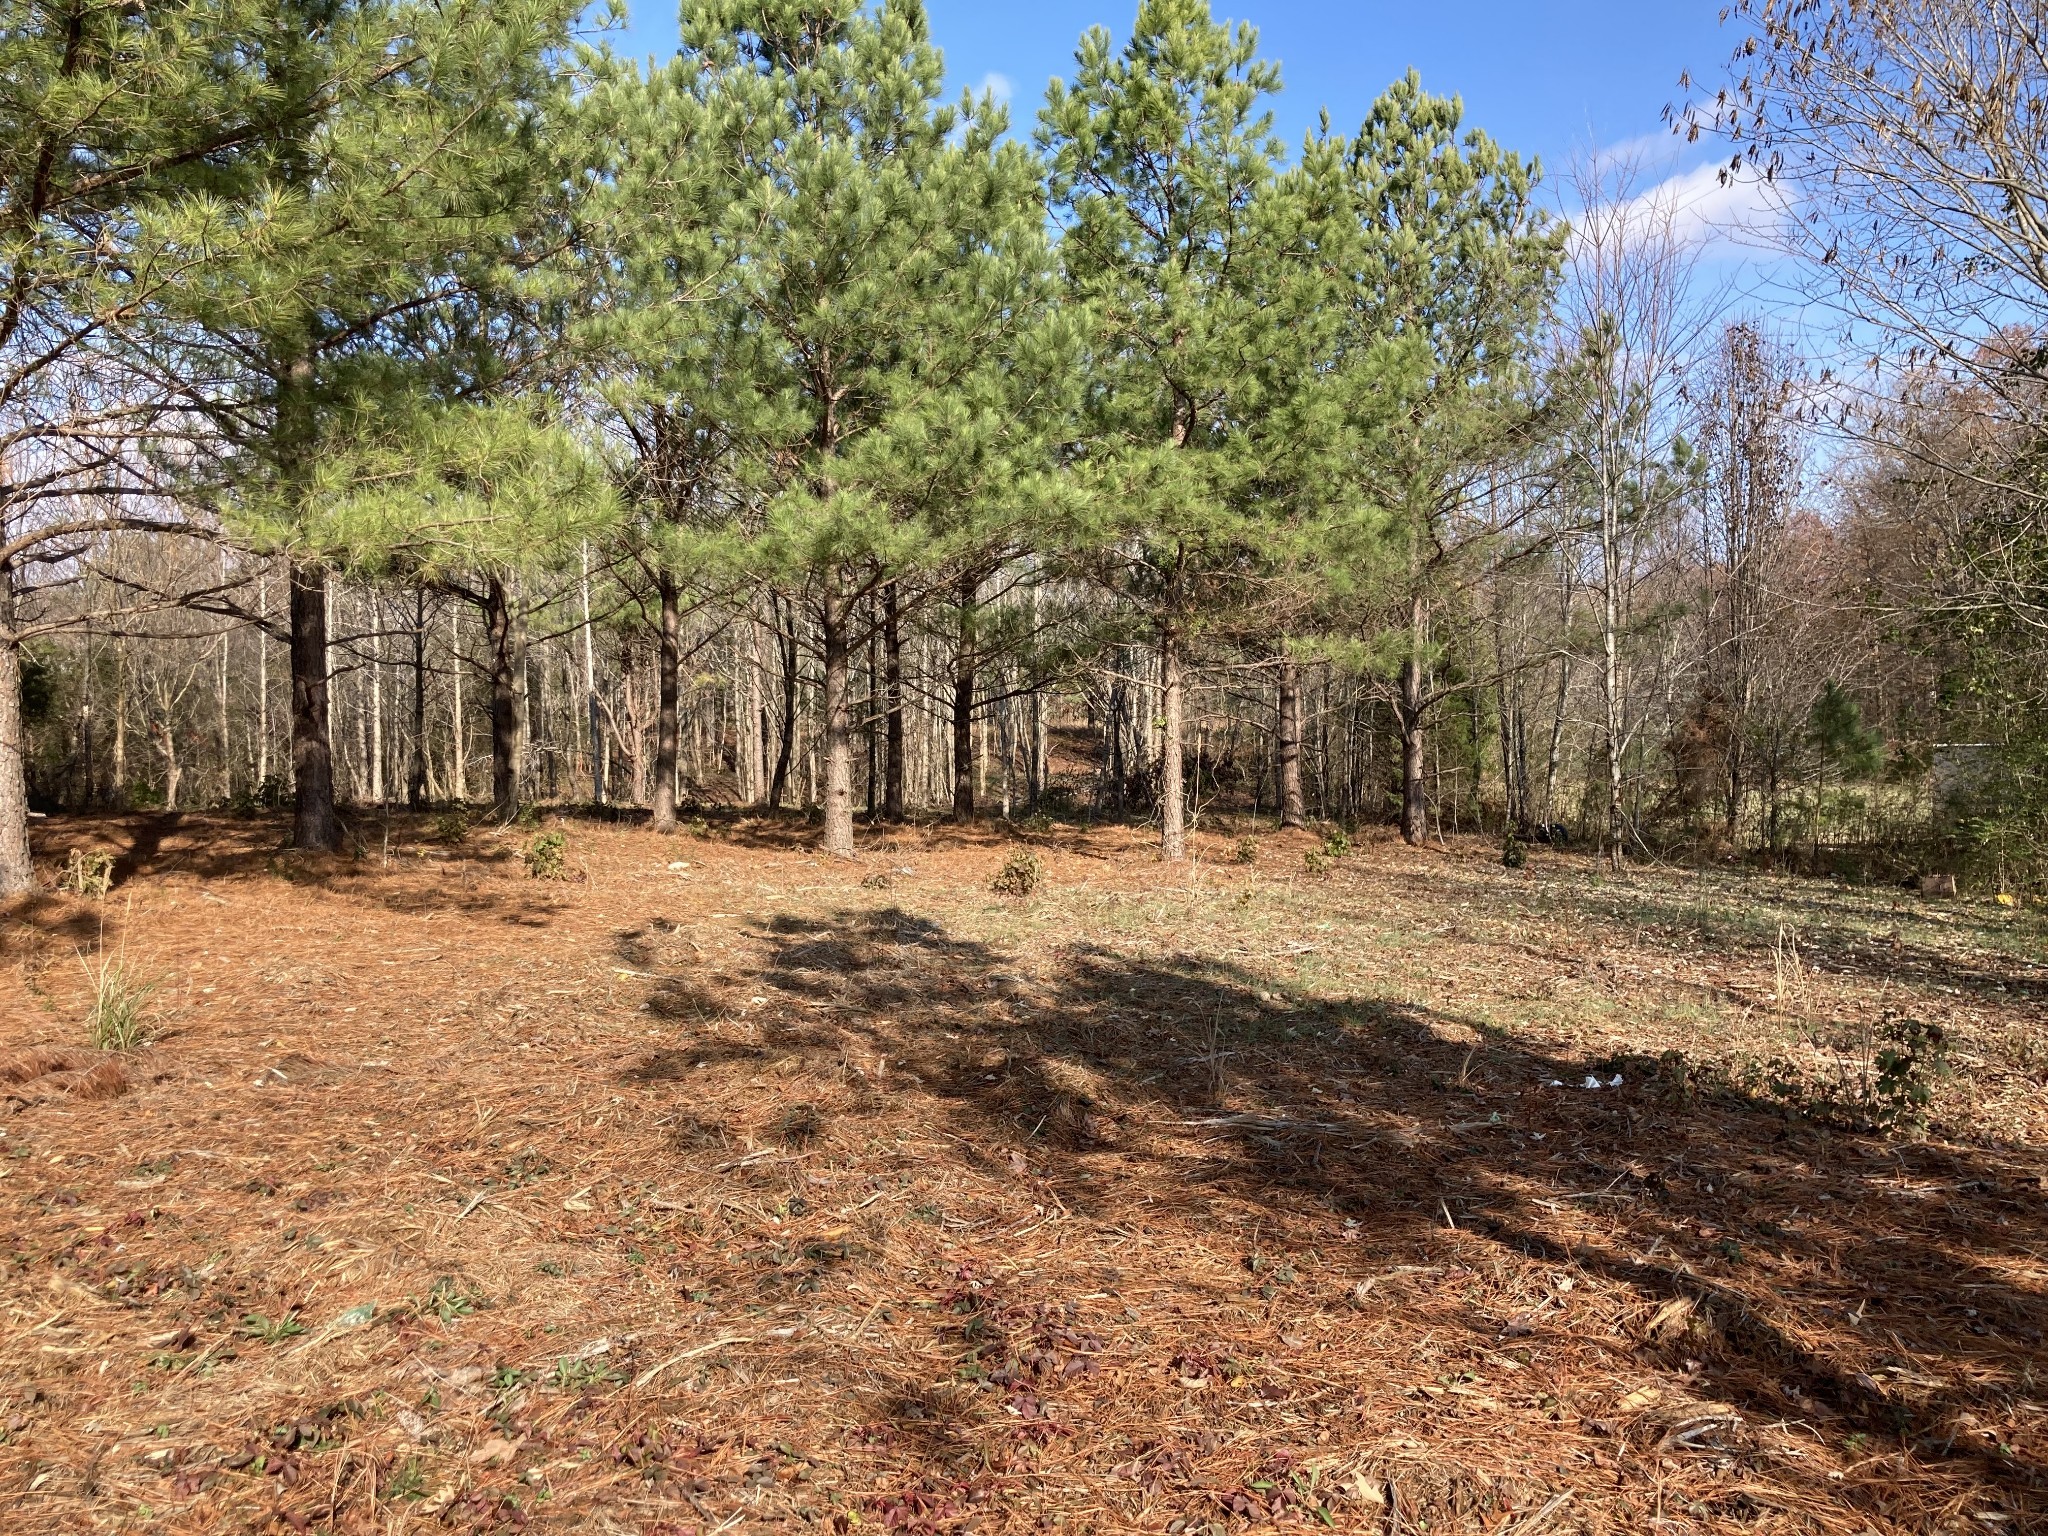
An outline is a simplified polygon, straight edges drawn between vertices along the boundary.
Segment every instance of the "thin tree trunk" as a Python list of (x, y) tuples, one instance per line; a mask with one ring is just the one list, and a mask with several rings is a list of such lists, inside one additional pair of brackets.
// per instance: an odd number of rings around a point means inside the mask
[(883, 645), (886, 730), (883, 819), (892, 824), (901, 824), (905, 818), (905, 779), (906, 769), (902, 639), (898, 588), (892, 581), (884, 589)]
[(855, 854), (853, 801), (852, 732), (848, 697), (850, 685), (850, 651), (848, 632), (851, 622), (850, 601), (828, 583), (820, 611), (824, 660), (823, 696), (824, 774), (823, 798), (824, 824), (822, 850), (833, 857), (851, 858)]
[(679, 590), (673, 576), (664, 570), (657, 579), (660, 602), (658, 652), (658, 705), (652, 809), (654, 831), (672, 833), (677, 825), (676, 796), (677, 760), (679, 740), (679, 675), (681, 662)]
[(15, 625), (16, 598), (12, 566), (0, 566), (0, 897), (9, 899), (29, 894), (35, 886), (28, 830), (28, 810), (25, 777), (25, 725), (22, 709), (22, 652)]
[(463, 659), (460, 652), (460, 605), (450, 605), (451, 660), (451, 756), (450, 775), (454, 800), (459, 803), (467, 802), (466, 722), (463, 703)]
[(957, 594), (960, 613), (955, 653), (952, 706), (953, 815), (957, 821), (968, 822), (974, 818), (976, 806), (973, 728), (977, 679), (974, 622), (980, 583), (977, 576), (962, 577)]
[(1301, 766), (1302, 744), (1302, 692), (1298, 664), (1282, 647), (1279, 670), (1277, 737), (1276, 741), (1277, 791), (1282, 828), (1304, 827), (1307, 820)]
[(1183, 748), (1184, 688), (1180, 636), (1171, 623), (1162, 629), (1159, 640), (1162, 697), (1161, 798), (1161, 858), (1168, 862), (1180, 862), (1186, 858), (1185, 798)]
[(582, 578), (581, 582), (583, 679), (593, 793), (593, 804), (602, 806), (607, 799), (602, 721), (596, 683), (589, 569), (589, 546), (586, 540), (582, 547)]
[(782, 667), (782, 711), (780, 740), (767, 801), (769, 809), (778, 809), (787, 790), (798, 724), (798, 647), (794, 631), (795, 605), (791, 605), (790, 621), (786, 626), (781, 622), (779, 605), (772, 603), (771, 612), (776, 614)]
[(517, 611), (516, 595), (504, 578), (494, 574), (486, 580), (485, 621), (490, 652), (493, 815), (507, 821), (517, 814), (521, 801), (520, 758), (526, 734), (528, 709), (524, 626)]
[(367, 753), (371, 766), (371, 798), (381, 809), (386, 802), (384, 704), (382, 684), (383, 606), (381, 596), (371, 611), (370, 655), (369, 659), (370, 695)]
[(1408, 653), (1401, 667), (1399, 704), (1395, 712), (1402, 741), (1402, 802), (1400, 828), (1404, 842), (1419, 847), (1427, 837), (1427, 802), (1423, 775), (1425, 699), (1421, 653), (1423, 618), (1422, 602), (1418, 596), (1411, 603), (1411, 629)]
[(123, 809), (126, 803), (128, 705), (128, 673), (125, 641), (117, 637), (115, 643), (115, 714), (111, 761), (112, 780), (109, 789), (110, 804)]
[(415, 591), (415, 619), (412, 635), (413, 645), (412, 668), (412, 737), (407, 789), (408, 808), (416, 814), (423, 810), (427, 801), (428, 771), (426, 704), (426, 597), (423, 588)]
[(292, 757), (294, 792), (294, 845), (305, 851), (331, 851), (339, 846), (340, 831), (335, 808), (332, 746), (329, 729), (329, 677), (327, 615), (328, 580), (326, 571), (317, 565), (294, 563), (289, 571), (290, 597), (292, 700)]
[(1619, 649), (1619, 590), (1621, 558), (1618, 521), (1611, 494), (1603, 511), (1601, 534), (1603, 551), (1602, 631), (1602, 690), (1607, 799), (1605, 830), (1609, 867), (1619, 872), (1624, 862), (1623, 777), (1623, 709)]
[(266, 796), (270, 775), (269, 755), (270, 743), (270, 726), (268, 680), (268, 580), (266, 571), (259, 575), (257, 591), (258, 623), (254, 632), (256, 657), (258, 716), (256, 750), (256, 779), (259, 798)]
[[(223, 806), (233, 800), (232, 740), (229, 701), (230, 632), (224, 630), (219, 637), (217, 687), (217, 722), (220, 751), (220, 799)], [(227, 553), (222, 549), (220, 556), (221, 581), (224, 588), (227, 584)]]

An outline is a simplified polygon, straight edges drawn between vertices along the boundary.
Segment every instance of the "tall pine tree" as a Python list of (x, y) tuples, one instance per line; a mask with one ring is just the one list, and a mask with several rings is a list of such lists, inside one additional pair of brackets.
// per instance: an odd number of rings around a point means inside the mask
[(244, 239), (239, 259), (210, 264), (174, 294), (164, 324), (201, 384), (190, 402), (212, 436), (224, 504), (245, 539), (289, 558), (292, 756), (297, 846), (327, 850), (338, 842), (328, 710), (328, 574), (359, 553), (325, 515), (337, 502), (316, 471), (349, 451), (347, 435), (367, 398), (427, 394), (449, 399), (490, 392), (501, 358), (504, 317), (474, 299), (502, 287), (507, 269), (533, 257), (527, 247), (552, 190), (542, 126), (567, 89), (559, 67), (579, 7), (570, 0), (289, 0), (263, 9), (234, 40), (243, 71), (286, 97), (321, 92), (324, 109), (256, 145), (220, 170), (222, 215)]
[(1161, 853), (1168, 861), (1184, 858), (1186, 825), (1183, 747), (1187, 648), (1216, 582), (1234, 575), (1250, 532), (1242, 494), (1258, 469), (1245, 428), (1263, 407), (1260, 360), (1273, 340), (1272, 318), (1258, 301), (1259, 278), (1275, 259), (1256, 209), (1275, 177), (1281, 150), (1259, 101), (1280, 87), (1277, 67), (1258, 59), (1255, 30), (1215, 23), (1206, 0), (1143, 0), (1130, 41), (1119, 54), (1105, 28), (1083, 36), (1073, 83), (1053, 82), (1037, 136), (1050, 158), (1051, 196), (1063, 230), (1062, 254), (1072, 290), (1095, 317), (1085, 472), (1101, 492), (1091, 537), (1106, 584), (1141, 604), (1157, 647), (1162, 690)]
[(1002, 498), (932, 496), (930, 488), (995, 482), (972, 466), (1014, 451), (1039, 413), (1020, 406), (1009, 375), (1044, 371), (1046, 240), (1038, 167), (1023, 146), (1001, 142), (1006, 122), (992, 100), (941, 105), (942, 63), (918, 0), (887, 0), (871, 11), (853, 0), (696, 0), (683, 13), (697, 99), (724, 129), (739, 177), (722, 232), (735, 254), (718, 297), (727, 359), (699, 403), (735, 435), (746, 496), (758, 510), (745, 529), (743, 559), (764, 578), (799, 589), (818, 638), (823, 683), (824, 851), (840, 857), (854, 853), (851, 661), (886, 615), (882, 591), (907, 572), (933, 569), (983, 534), (981, 513), (1002, 514)]

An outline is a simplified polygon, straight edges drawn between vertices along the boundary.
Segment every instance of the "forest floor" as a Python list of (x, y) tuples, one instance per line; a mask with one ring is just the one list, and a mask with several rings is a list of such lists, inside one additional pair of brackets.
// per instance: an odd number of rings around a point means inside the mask
[[(570, 819), (565, 883), (527, 877), (522, 830), (436, 843), (429, 821), (359, 822), (357, 857), (314, 861), (281, 851), (278, 824), (191, 816), (58, 819), (38, 825), (39, 859), (103, 847), (119, 860), (104, 902), (51, 895), (8, 911), (0, 941), (0, 1458), (0, 1531), (746, 1531), (1234, 1533), (1284, 1524), (1376, 1532), (2037, 1532), (2048, 1530), (2048, 926), (2038, 912), (1726, 872), (1601, 872), (1590, 859), (1539, 848), (1518, 872), (1479, 842), (1420, 852), (1376, 839), (1317, 871), (1309, 835), (1203, 833), (1192, 868), (1162, 868), (1141, 829), (917, 830), (868, 838), (853, 864), (811, 855), (799, 822), (731, 821), (678, 837)], [(1787, 1113), (1752, 1064), (1801, 1061), (1815, 1112), (1841, 1118), (1891, 1012), (1946, 1029), (1952, 1074), (1933, 1088), (1929, 1136), (1882, 1136)], [(84, 1050), (88, 960), (100, 954), (155, 982), (152, 1046), (109, 1058)], [(992, 895), (997, 868), (1026, 841), (1044, 861), (1035, 895)]]

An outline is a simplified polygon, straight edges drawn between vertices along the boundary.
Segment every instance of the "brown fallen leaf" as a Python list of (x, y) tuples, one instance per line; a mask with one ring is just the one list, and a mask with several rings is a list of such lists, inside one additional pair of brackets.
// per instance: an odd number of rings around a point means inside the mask
[(1681, 1297), (1668, 1302), (1658, 1309), (1644, 1330), (1644, 1336), (1652, 1340), (1680, 1325), (1692, 1315), (1696, 1304), (1691, 1297)]
[(468, 1458), (472, 1463), (489, 1466), (497, 1466), (509, 1463), (516, 1455), (523, 1441), (513, 1441), (498, 1437), (492, 1437), (471, 1451)]
[(1616, 1411), (1622, 1413), (1639, 1412), (1656, 1404), (1663, 1396), (1661, 1389), (1649, 1385), (1631, 1391), (1616, 1403)]

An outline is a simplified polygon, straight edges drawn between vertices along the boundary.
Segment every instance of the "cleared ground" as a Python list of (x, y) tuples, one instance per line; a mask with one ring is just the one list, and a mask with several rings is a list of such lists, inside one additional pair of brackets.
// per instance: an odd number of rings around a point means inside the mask
[[(10, 1533), (277, 1529), (712, 1532), (752, 1528), (1229, 1532), (1286, 1523), (1378, 1532), (2048, 1530), (2048, 1029), (2042, 917), (2025, 910), (1674, 870), (1603, 879), (1591, 861), (1541, 850), (1518, 872), (1481, 844), (1418, 853), (1379, 841), (1313, 871), (1308, 836), (1203, 834), (1192, 871), (1163, 870), (1138, 829), (902, 833), (839, 865), (804, 852), (800, 825), (732, 822), (680, 837), (567, 821), (569, 882), (527, 878), (524, 830), (437, 844), (427, 822), (359, 823), (356, 859), (302, 861), (270, 823), (144, 817), (44, 823), (39, 856), (104, 847), (120, 857), (107, 899), (44, 898), (7, 919), (0, 999), (0, 1528)], [(1929, 1139), (1880, 1138), (1799, 1120), (1758, 1092), (1774, 1056), (1847, 1090), (1867, 1077), (1887, 1011), (1946, 1029), (1953, 1075), (1935, 1086)], [(154, 1047), (111, 1059), (84, 1050), (85, 951), (117, 956), (156, 981)], [(1027, 900), (990, 894), (997, 868), (1022, 845), (1043, 858), (1044, 882)]]

